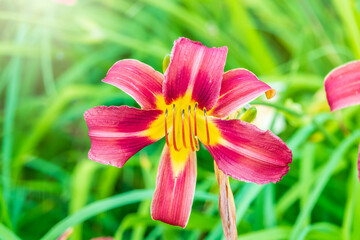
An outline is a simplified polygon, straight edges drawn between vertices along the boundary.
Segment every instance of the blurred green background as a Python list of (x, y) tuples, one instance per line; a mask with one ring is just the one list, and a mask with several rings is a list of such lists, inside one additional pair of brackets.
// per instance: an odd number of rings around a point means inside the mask
[(288, 174), (277, 184), (260, 185), (231, 181), (236, 203), (239, 239), (360, 239), (360, 185), (357, 175), (356, 164), (360, 134), (360, 115), (358, 106), (331, 113), (327, 105), (322, 80), (331, 69), (348, 61), (360, 58), (360, 0), (226, 0), (222, 1), (208, 0), (167, 0), (80, 0), (72, 7), (48, 0), (0, 0), (0, 166), (1, 170), (0, 213), (0, 239), (55, 239), (67, 229), (75, 227), (70, 240), (87, 239), (102, 236), (115, 236), (119, 239), (221, 239), (223, 234), (218, 209), (218, 188), (213, 169), (213, 160), (208, 152), (201, 150), (198, 154), (198, 174), (195, 200), (188, 226), (182, 229), (151, 220), (149, 208), (154, 187), (158, 163), (164, 140), (150, 146), (135, 156), (121, 169), (96, 163), (86, 158), (90, 145), (83, 116), (84, 111), (97, 105), (121, 105), (138, 106), (133, 99), (114, 87), (101, 82), (109, 68), (119, 59), (134, 58), (150, 65), (160, 72), (163, 57), (170, 52), (174, 40), (182, 36), (201, 42), (210, 47), (227, 45), (229, 50), (226, 70), (242, 67), (254, 72), (259, 78), (278, 90), (274, 101), (256, 100), (259, 114), (256, 120), (260, 126), (271, 129), (283, 139), (293, 151), (294, 159)]

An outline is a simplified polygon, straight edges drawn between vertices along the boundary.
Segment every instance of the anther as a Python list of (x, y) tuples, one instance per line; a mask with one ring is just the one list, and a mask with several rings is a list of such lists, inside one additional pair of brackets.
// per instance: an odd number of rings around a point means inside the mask
[(184, 147), (187, 148), (185, 137), (185, 133), (184, 120), (184, 108), (182, 111), (182, 129), (183, 143)]
[(267, 90), (265, 93), (267, 99), (269, 99), (273, 98), (276, 94), (276, 90), (274, 89), (269, 89), (271, 90)]
[(210, 143), (210, 138), (208, 125), (207, 114), (207, 113), (205, 106), (203, 110), (204, 112), (205, 122), (206, 126), (207, 140), (207, 145), (211, 144)]
[(165, 133), (166, 143), (169, 148), (170, 145), (168, 137), (167, 124), (167, 117), (168, 111), (166, 108), (165, 115)]
[(175, 104), (173, 104), (173, 142), (174, 148), (176, 151), (180, 151), (181, 150), (177, 148), (176, 142), (176, 138), (175, 134), (176, 130), (175, 119), (176, 112), (175, 111)]
[(193, 152), (195, 150), (194, 147), (192, 135), (191, 120), (191, 107), (189, 104), (189, 110), (188, 108), (189, 116), (189, 129), (190, 145)]
[(200, 147), (199, 148), (199, 143), (197, 134), (197, 130), (196, 117), (197, 104), (198, 105), (196, 102), (194, 109), (194, 137), (195, 141), (196, 151), (199, 151)]

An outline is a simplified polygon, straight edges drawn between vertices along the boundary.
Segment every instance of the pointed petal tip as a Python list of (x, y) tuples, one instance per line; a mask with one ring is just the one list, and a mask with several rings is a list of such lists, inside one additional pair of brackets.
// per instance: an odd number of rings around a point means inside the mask
[(289, 165), (292, 161), (292, 152), (282, 140), (270, 131), (264, 131), (251, 124), (236, 119), (230, 120), (225, 120), (217, 119), (213, 120), (221, 133), (221, 138), (218, 143), (206, 146), (214, 158), (220, 170), (233, 178), (241, 181), (250, 182), (258, 184), (275, 183), (281, 180), (283, 176), (287, 174), (290, 168)]
[(164, 218), (153, 216), (152, 210), (151, 213), (151, 217), (154, 221), (158, 221), (174, 226), (180, 227), (184, 229), (185, 229), (188, 222), (188, 220), (185, 222), (180, 222), (168, 219), (169, 218)]
[(102, 157), (98, 157), (96, 154), (96, 150), (94, 153), (91, 148), (88, 152), (88, 159), (89, 159), (98, 163), (105, 165), (110, 165), (118, 168), (122, 168), (126, 162), (115, 161), (107, 160), (103, 159)]
[[(171, 152), (169, 148), (165, 145), (160, 161), (156, 182), (156, 186), (151, 205), (151, 215), (154, 220), (158, 220), (168, 224), (185, 228), (188, 222), (190, 215), (195, 191), (197, 166), (196, 165), (196, 154), (190, 150), (188, 154), (182, 154), (178, 152)], [(176, 174), (174, 170), (174, 161), (185, 161), (185, 165)]]
[(276, 94), (276, 90), (274, 89), (269, 89), (271, 90), (267, 90), (265, 93), (267, 99), (269, 100), (273, 98)]
[(275, 184), (282, 180), (285, 175), (287, 174), (290, 169), (290, 166), (285, 166), (287, 167), (283, 167), (283, 171), (281, 172), (279, 177), (270, 179), (266, 179), (258, 180), (260, 179), (254, 180), (252, 177), (251, 179), (242, 177), (238, 177), (230, 172), (223, 171), (226, 175), (230, 176), (230, 177), (239, 181), (241, 181), (249, 183), (254, 183), (259, 185), (263, 185), (271, 183)]
[(222, 79), (220, 94), (219, 98), (213, 109), (212, 109), (210, 114), (217, 117), (225, 118), (238, 109), (261, 95), (265, 93), (268, 98), (274, 96), (276, 92), (275, 90), (265, 83), (259, 80), (255, 74), (248, 70), (243, 68), (239, 68), (237, 69), (233, 69), (224, 73)]
[(102, 81), (106, 83), (117, 87), (135, 99), (142, 108), (143, 109), (155, 109), (158, 98), (162, 96), (162, 85), (164, 76), (159, 72), (155, 70), (150, 66), (137, 60), (133, 59), (122, 59), (124, 60), (117, 61), (108, 71), (105, 77)]
[(153, 123), (158, 124), (157, 120), (163, 111), (157, 110), (143, 110), (126, 106), (122, 106), (118, 107), (114, 106), (99, 106), (87, 110), (84, 114), (84, 118), (89, 129), (88, 134), (90, 138), (91, 146), (90, 150), (88, 154), (88, 158), (94, 161), (104, 164), (109, 164), (116, 167), (122, 167), (126, 162), (126, 161), (143, 148), (153, 143), (163, 136), (152, 136), (150, 130), (154, 127)]

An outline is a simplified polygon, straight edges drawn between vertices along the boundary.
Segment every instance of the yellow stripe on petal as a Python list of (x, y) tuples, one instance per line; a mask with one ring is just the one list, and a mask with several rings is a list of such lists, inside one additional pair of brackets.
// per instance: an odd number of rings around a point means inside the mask
[[(221, 136), (220, 132), (213, 122), (212, 121), (213, 117), (209, 116), (207, 116), (207, 125), (206, 123), (203, 110), (198, 112), (199, 116), (201, 113), (201, 117), (198, 117), (197, 127), (198, 129), (198, 135), (202, 143), (206, 145), (214, 145), (220, 142)], [(209, 143), (208, 140), (207, 133), (207, 129), (208, 127), (209, 137)]]
[(178, 175), (184, 168), (187, 160), (191, 151), (191, 149), (187, 148), (183, 148), (179, 151), (177, 151), (173, 148), (170, 148), (171, 163), (172, 171), (173, 169), (174, 176), (178, 176)]

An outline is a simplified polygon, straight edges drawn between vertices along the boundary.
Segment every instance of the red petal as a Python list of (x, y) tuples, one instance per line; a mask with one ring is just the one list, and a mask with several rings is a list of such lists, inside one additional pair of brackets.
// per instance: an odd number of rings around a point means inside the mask
[[(190, 214), (195, 191), (197, 169), (196, 168), (196, 154), (192, 151), (187, 151), (188, 155), (181, 152), (172, 151), (165, 145), (161, 158), (159, 166), (156, 184), (156, 189), (153, 197), (151, 209), (151, 215), (154, 220), (159, 220), (172, 225), (180, 226), (184, 228), (187, 224)], [(180, 171), (176, 172), (174, 171), (176, 163), (174, 163), (174, 158), (177, 161), (186, 161), (185, 165)], [(183, 158), (185, 159), (178, 159)]]
[(251, 182), (262, 184), (279, 181), (289, 170), (289, 165), (292, 161), (292, 152), (280, 138), (276, 136), (270, 131), (264, 131), (259, 129), (254, 125), (235, 119), (231, 120), (211, 119), (220, 132), (221, 137), (216, 144), (206, 146), (214, 158), (218, 166), (225, 174), (242, 181)]
[(89, 159), (105, 164), (109, 164), (118, 167), (122, 167), (129, 158), (146, 146), (155, 142), (163, 136), (159, 136), (156, 138), (151, 137), (148, 130), (153, 122), (163, 113), (159, 110), (142, 110), (125, 106), (116, 107), (114, 106), (109, 107), (103, 106), (99, 106), (88, 110), (85, 112), (84, 117), (89, 129), (89, 135), (91, 142), (91, 148), (88, 155)]
[(332, 111), (343, 108), (360, 103), (360, 61), (354, 61), (343, 65), (333, 70), (326, 76), (324, 84), (328, 102)]
[(200, 108), (206, 107), (207, 109), (211, 109), (218, 99), (220, 90), (222, 76), (226, 60), (227, 51), (227, 47), (215, 48), (207, 48), (198, 42), (194, 42), (185, 38), (179, 38), (174, 44), (171, 55), (170, 63), (165, 73), (165, 79), (163, 89), (166, 104), (168, 104), (177, 99), (184, 96), (188, 91), (194, 101), (198, 103)]
[(233, 112), (237, 110), (242, 106), (261, 95), (272, 88), (266, 84), (258, 79), (253, 73), (245, 69), (235, 69), (224, 73), (222, 82), (221, 87), (220, 96), (216, 104), (209, 114), (215, 116), (219, 117), (224, 118), (228, 116)]
[(116, 62), (109, 70), (105, 78), (103, 81), (119, 88), (134, 98), (138, 103), (142, 109), (156, 109), (156, 105), (158, 98), (162, 97), (162, 89), (163, 75), (155, 70), (151, 67), (147, 65), (136, 60), (128, 59)]

